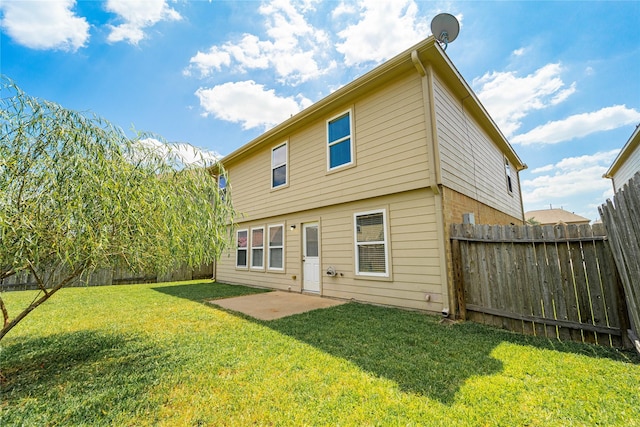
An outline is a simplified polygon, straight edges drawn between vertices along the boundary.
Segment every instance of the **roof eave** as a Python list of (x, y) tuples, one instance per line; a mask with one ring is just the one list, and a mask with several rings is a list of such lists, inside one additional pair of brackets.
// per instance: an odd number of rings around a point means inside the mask
[(607, 171), (602, 177), (605, 178), (613, 179), (613, 176), (630, 156), (637, 147), (640, 146), (640, 124), (635, 126), (636, 127), (630, 138), (620, 151), (610, 167)]
[(380, 65), (271, 129), (221, 159), (222, 165), (227, 165), (241, 158), (258, 146), (270, 140), (284, 137), (310, 120), (328, 113), (338, 103), (345, 103), (364, 93), (368, 87), (391, 78), (400, 73), (415, 69), (412, 59), (412, 53), (416, 51), (421, 61), (430, 62), (438, 74), (451, 88), (458, 97), (463, 100), (470, 98), (474, 100), (466, 106), (500, 148), (518, 171), (522, 170), (527, 168), (495, 123), (470, 87), (453, 64), (434, 37), (432, 35)]

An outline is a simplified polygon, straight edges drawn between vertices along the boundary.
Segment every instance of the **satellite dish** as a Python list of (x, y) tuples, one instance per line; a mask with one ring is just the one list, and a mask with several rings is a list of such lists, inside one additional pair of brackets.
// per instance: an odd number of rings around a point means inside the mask
[(447, 46), (457, 38), (460, 28), (458, 20), (452, 15), (447, 13), (441, 13), (434, 17), (431, 22), (431, 31), (435, 38), (443, 45), (443, 49), (446, 50)]

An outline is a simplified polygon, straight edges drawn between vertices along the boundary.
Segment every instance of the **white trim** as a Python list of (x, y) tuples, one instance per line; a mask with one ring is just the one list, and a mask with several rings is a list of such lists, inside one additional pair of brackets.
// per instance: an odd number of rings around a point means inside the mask
[[(271, 185), (271, 189), (277, 189), (282, 188), (288, 186), (289, 182), (289, 159), (288, 140), (274, 146), (271, 150)], [(285, 166), (285, 182), (277, 186), (274, 186), (273, 177), (273, 173), (275, 169), (282, 166)], [(275, 150), (276, 150), (284, 146), (285, 148), (285, 159), (283, 163), (275, 164), (274, 163), (273, 155)]]
[[(251, 255), (250, 259), (249, 266), (251, 270), (264, 270), (265, 266), (264, 267), (265, 257), (265, 247), (264, 243), (265, 239), (264, 226), (258, 227), (252, 227), (250, 233), (251, 237), (251, 241), (249, 246)], [(254, 246), (254, 233), (253, 235), (254, 230), (262, 230), (262, 239), (261, 246), (258, 247)], [(262, 256), (260, 260), (261, 265), (257, 266), (254, 266), (254, 249), (262, 249)]]
[[(354, 156), (354, 138), (353, 115), (353, 109), (350, 108), (326, 120), (326, 151), (327, 171), (333, 171), (348, 166), (353, 165), (355, 161)], [(330, 147), (339, 143), (343, 142), (349, 138), (350, 154), (350, 161), (347, 163), (341, 164), (332, 168), (331, 166)], [(329, 127), (330, 123), (348, 114), (349, 118), (349, 135), (335, 141), (329, 141)]]
[[(374, 210), (354, 213), (354, 244), (355, 272), (356, 276), (388, 277), (390, 276), (389, 256), (389, 247), (387, 227), (387, 218), (386, 209), (377, 209), (379, 210)], [(377, 214), (382, 213), (383, 223), (382, 225), (383, 229), (383, 241), (367, 242), (367, 244), (384, 244), (385, 268), (385, 273), (363, 272), (360, 271), (358, 247), (362, 245), (362, 242), (359, 243), (357, 238), (358, 230), (358, 225), (357, 221), (358, 217), (373, 214)]]
[[(249, 251), (248, 253), (249, 245), (249, 229), (237, 229), (236, 232), (236, 244), (235, 253), (236, 251), (235, 258), (236, 258), (235, 265), (236, 269), (248, 269), (249, 263)], [(246, 245), (244, 248), (240, 248), (238, 242), (238, 238), (240, 233), (245, 232), (247, 237)], [(238, 265), (238, 255), (239, 251), (244, 251), (246, 255), (245, 257), (246, 263), (245, 265)]]
[[(285, 259), (285, 229), (284, 224), (276, 224), (268, 226), (267, 241), (267, 269), (270, 271), (284, 271)], [(282, 246), (271, 246), (271, 228), (282, 227)], [(271, 267), (271, 249), (282, 249), (282, 267)]]
[(505, 181), (505, 183), (508, 194), (513, 195), (514, 193), (514, 189), (511, 163), (510, 163), (509, 159), (505, 156), (503, 156), (504, 158)]

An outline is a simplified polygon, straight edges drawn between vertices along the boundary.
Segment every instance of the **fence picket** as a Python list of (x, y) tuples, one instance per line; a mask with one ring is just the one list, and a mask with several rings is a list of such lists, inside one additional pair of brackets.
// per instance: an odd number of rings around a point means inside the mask
[(462, 283), (455, 286), (461, 290), (468, 319), (521, 332), (565, 340), (569, 339), (606, 345), (620, 345), (624, 319), (616, 302), (616, 284), (617, 276), (612, 255), (602, 226), (513, 226), (457, 225), (451, 227), (451, 238), (458, 250)]
[[(604, 326), (609, 326), (608, 317), (606, 314), (606, 307), (603, 297), (601, 279), (599, 273), (598, 261), (594, 242), (582, 242), (581, 246), (582, 264), (584, 276), (575, 282), (576, 288), (576, 293), (579, 303), (581, 321), (588, 324)], [(583, 331), (586, 342), (598, 343), (603, 339), (610, 342), (610, 334), (603, 337), (599, 336), (597, 332)], [(581, 237), (588, 238), (594, 236), (593, 228), (588, 225), (580, 225), (578, 228), (578, 233)]]
[[(163, 282), (172, 281), (209, 278), (213, 277), (213, 264), (207, 264), (193, 270), (185, 268), (178, 269), (174, 272), (161, 276), (154, 272), (136, 272), (120, 267), (98, 269), (90, 274), (78, 278), (69, 283), (66, 287), (89, 286), (99, 286), (123, 284)], [(32, 274), (25, 270), (0, 281), (0, 291), (6, 291), (38, 289), (37, 280)], [(66, 273), (60, 268), (53, 270), (49, 270), (37, 273), (45, 280), (52, 278), (54, 282)]]
[[(620, 313), (625, 305), (630, 319), (630, 336), (638, 352), (640, 353), (640, 339), (638, 339), (640, 327), (640, 182), (640, 171), (614, 195), (614, 202), (608, 200), (599, 209), (600, 215), (606, 227), (610, 242), (610, 248), (614, 258), (616, 268), (620, 276), (623, 291), (618, 291), (617, 297)], [(623, 292), (625, 299), (619, 298)]]

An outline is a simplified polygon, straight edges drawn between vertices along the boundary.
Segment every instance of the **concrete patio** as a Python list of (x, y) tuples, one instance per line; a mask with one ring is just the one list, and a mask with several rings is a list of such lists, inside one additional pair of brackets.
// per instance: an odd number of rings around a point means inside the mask
[(332, 307), (346, 303), (346, 301), (323, 298), (316, 295), (312, 295), (278, 291), (207, 301), (211, 304), (221, 307), (225, 309), (242, 313), (260, 320), (273, 320), (288, 316), (318, 309)]

